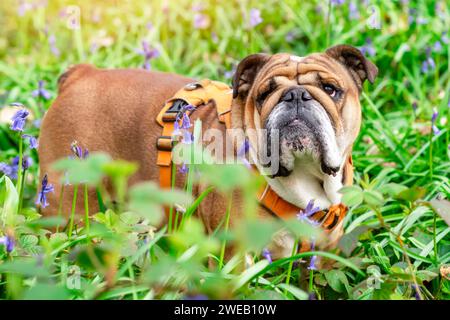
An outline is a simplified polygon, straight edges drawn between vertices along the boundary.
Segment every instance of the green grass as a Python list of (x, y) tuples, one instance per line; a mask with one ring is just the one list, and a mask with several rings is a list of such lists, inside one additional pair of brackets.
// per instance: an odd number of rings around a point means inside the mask
[[(55, 97), (57, 77), (73, 63), (87, 62), (106, 68), (143, 67), (143, 57), (136, 53), (144, 39), (159, 50), (160, 56), (150, 61), (152, 69), (173, 72), (197, 78), (208, 78), (230, 82), (228, 73), (246, 55), (257, 52), (288, 52), (300, 55), (323, 50), (334, 44), (345, 43), (360, 47), (370, 38), (375, 52), (370, 58), (378, 67), (380, 72), (375, 84), (366, 86), (361, 98), (364, 125), (354, 146), (355, 186), (345, 190), (344, 200), (352, 207), (345, 221), (346, 234), (339, 249), (332, 252), (307, 252), (269, 263), (259, 255), (272, 232), (286, 224), (259, 223), (252, 216), (236, 230), (218, 230), (212, 235), (205, 235), (201, 225), (192, 214), (201, 199), (194, 202), (183, 192), (162, 193), (153, 185), (142, 185), (119, 191), (128, 198), (115, 208), (98, 213), (89, 212), (89, 229), (75, 224), (71, 236), (69, 230), (47, 231), (62, 223), (60, 218), (41, 218), (33, 202), (39, 186), (37, 153), (24, 142), (23, 153), (35, 161), (25, 172), (23, 192), (19, 181), (0, 178), (0, 236), (10, 235), (17, 243), (10, 254), (0, 244), (0, 299), (42, 298), (81, 299), (179, 299), (200, 295), (210, 298), (236, 298), (307, 299), (312, 291), (318, 299), (449, 299), (450, 283), (441, 272), (450, 262), (450, 229), (441, 216), (449, 217), (448, 199), (450, 192), (450, 109), (449, 105), (450, 85), (449, 46), (443, 35), (450, 24), (450, 9), (444, 1), (371, 1), (372, 7), (358, 2), (359, 19), (350, 19), (349, 4), (328, 6), (324, 1), (234, 1), (219, 5), (217, 1), (202, 1), (203, 13), (211, 21), (206, 29), (193, 29), (194, 12), (190, 1), (169, 1), (166, 7), (158, 2), (131, 1), (112, 3), (100, 1), (71, 8), (67, 16), (60, 13), (71, 1), (51, 1), (51, 5), (36, 6), (19, 16), (17, 1), (8, 0), (0, 3), (0, 112), (4, 112), (12, 102), (20, 102), (32, 111), (34, 119), (40, 119), (52, 101), (31, 96), (41, 79), (46, 81), (46, 87)], [(84, 196), (84, 181), (96, 186), (103, 176), (116, 177), (118, 189), (135, 169), (131, 164), (113, 161), (101, 155), (94, 155), (84, 162), (74, 161), (60, 165), (82, 180), (77, 195)], [(226, 193), (236, 187), (243, 188), (249, 196), (257, 186), (245, 168), (209, 168), (197, 167), (214, 188)], [(161, 204), (185, 203), (187, 207), (182, 226), (176, 230), (155, 230), (150, 226), (158, 220)], [(9, 129), (9, 118), (0, 118), (0, 162), (8, 162), (21, 153), (19, 135)], [(334, 263), (311, 274), (297, 265), (307, 265), (312, 255), (323, 257)], [(233, 242), (239, 249), (235, 257), (221, 264), (223, 244)], [(248, 14), (251, 8), (260, 9), (263, 22), (255, 27), (248, 27)], [(68, 29), (68, 19), (76, 16), (78, 9), (81, 14), (81, 30)], [(436, 67), (425, 73), (420, 70), (427, 57), (427, 47)], [(380, 14), (381, 29), (370, 28), (368, 21), (373, 12)], [(293, 234), (304, 236), (312, 231), (302, 225), (291, 223)], [(440, 112), (435, 125), (441, 130), (436, 136), (431, 129), (433, 107)], [(25, 132), (38, 137), (40, 129), (28, 122)], [(52, 52), (51, 35), (60, 54), (56, 57)], [(408, 24), (409, 8), (415, 11), (413, 24)], [(218, 262), (216, 267), (208, 268), (207, 259)], [(252, 260), (245, 264), (243, 247)], [(103, 200), (108, 203), (107, 193), (100, 189)], [(441, 51), (434, 48), (438, 40), (442, 46)], [(255, 204), (248, 200), (249, 213)], [(242, 177), (241, 181), (233, 181), (232, 176)], [(192, 190), (192, 180), (185, 188)], [(99, 48), (90, 50), (95, 42)]]

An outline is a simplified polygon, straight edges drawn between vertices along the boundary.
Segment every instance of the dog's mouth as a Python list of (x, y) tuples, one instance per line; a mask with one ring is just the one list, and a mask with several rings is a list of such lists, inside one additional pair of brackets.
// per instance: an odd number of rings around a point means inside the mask
[[(335, 176), (340, 168), (340, 157), (337, 148), (335, 134), (328, 116), (319, 114), (318, 108), (303, 108), (297, 111), (290, 106), (284, 106), (280, 104), (273, 110), (280, 109), (274, 112), (272, 118), (270, 115), (265, 127), (268, 129), (268, 142), (270, 142), (270, 137), (276, 129), (279, 139), (278, 170), (273, 173), (273, 177), (278, 177), (289, 176), (293, 170), (295, 162), (302, 159), (307, 158), (318, 164), (323, 174)], [(272, 159), (272, 161), (277, 161), (277, 159)]]
[(321, 153), (321, 146), (319, 138), (311, 124), (304, 120), (298, 117), (291, 120), (284, 126), (280, 127), (280, 143), (290, 151), (299, 156), (303, 153), (307, 152), (311, 154), (316, 156)]

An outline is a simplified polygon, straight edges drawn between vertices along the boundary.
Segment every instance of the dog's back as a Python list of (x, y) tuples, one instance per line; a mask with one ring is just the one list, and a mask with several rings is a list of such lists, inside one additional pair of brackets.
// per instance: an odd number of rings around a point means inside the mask
[[(49, 182), (55, 186), (55, 192), (49, 195), (49, 205), (44, 211), (45, 215), (57, 213), (60, 194), (60, 174), (53, 171), (50, 166), (54, 161), (71, 155), (71, 143), (77, 141), (80, 147), (87, 148), (89, 152), (102, 151), (108, 153), (112, 158), (138, 162), (141, 164), (138, 173), (132, 178), (132, 182), (147, 179), (156, 179), (158, 174), (154, 166), (145, 166), (145, 163), (155, 163), (155, 154), (147, 151), (156, 144), (156, 138), (160, 133), (154, 124), (156, 116), (165, 101), (184, 85), (192, 80), (181, 76), (159, 72), (150, 72), (138, 69), (120, 69), (112, 70), (98, 69), (85, 63), (71, 68), (58, 79), (58, 96), (44, 117), (41, 129), (39, 151), (41, 179), (47, 173)], [(63, 198), (63, 213), (67, 215), (70, 210), (73, 186), (66, 186)], [(90, 191), (90, 204), (97, 203), (95, 192)], [(84, 205), (80, 196), (76, 211), (81, 212)]]

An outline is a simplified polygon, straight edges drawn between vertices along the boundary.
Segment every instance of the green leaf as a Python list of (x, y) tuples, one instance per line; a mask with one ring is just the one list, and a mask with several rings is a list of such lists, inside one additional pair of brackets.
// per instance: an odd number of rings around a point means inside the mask
[(434, 211), (450, 226), (450, 201), (446, 200), (443, 200), (435, 199), (430, 201), (430, 204)]
[(438, 273), (428, 270), (417, 270), (416, 273), (417, 278), (421, 280), (421, 281), (425, 281), (428, 282), (438, 277)]
[(217, 252), (219, 248), (219, 242), (216, 238), (210, 237), (205, 234), (205, 229), (202, 222), (195, 218), (191, 218), (186, 220), (179, 230), (178, 230), (169, 238), (171, 243), (183, 254), (185, 250), (198, 244), (198, 252), (197, 250), (194, 256), (201, 259), (205, 258), (209, 254), (213, 254)]
[(324, 235), (321, 228), (315, 227), (308, 223), (299, 220), (295, 218), (292, 219), (284, 220), (281, 222), (287, 230), (291, 232), (294, 237), (299, 238), (308, 239), (315, 238), (319, 243), (323, 239)]
[(102, 168), (105, 173), (109, 176), (113, 178), (124, 177), (128, 177), (135, 173), (138, 169), (138, 165), (135, 163), (130, 162), (122, 160), (115, 160), (104, 164)]
[(169, 256), (165, 255), (155, 262), (151, 264), (144, 274), (143, 277), (143, 281), (148, 282), (151, 284), (164, 284), (174, 275), (176, 271), (179, 267), (174, 257)]
[(358, 243), (359, 237), (366, 232), (371, 229), (369, 226), (366, 226), (362, 225), (357, 227), (349, 233), (343, 235), (341, 239), (339, 241), (338, 246), (346, 256), (349, 256), (356, 247)]
[(39, 240), (37, 236), (30, 234), (26, 235), (24, 235), (20, 237), (20, 244), (22, 248), (27, 249), (32, 248), (37, 245)]
[(344, 271), (334, 269), (324, 273), (324, 275), (328, 283), (333, 290), (339, 293), (342, 293), (345, 288), (348, 292), (349, 286), (348, 281)]
[(38, 283), (29, 289), (25, 294), (23, 298), (25, 300), (65, 300), (69, 299), (71, 295), (69, 291), (65, 286), (52, 284), (48, 284)]
[(0, 265), (0, 273), (8, 273), (19, 274), (24, 276), (37, 277), (42, 277), (46, 278), (50, 277), (50, 273), (45, 268), (45, 267), (38, 263), (36, 259), (26, 259), (18, 259), (10, 262), (6, 262)]
[(308, 300), (309, 296), (306, 292), (294, 286), (288, 284), (282, 283), (277, 286), (280, 288), (287, 291), (293, 295), (296, 299), (301, 300)]
[(65, 183), (67, 178), (69, 183), (76, 184), (84, 183), (93, 186), (99, 185), (103, 177), (103, 173), (102, 168), (112, 159), (107, 154), (98, 152), (90, 154), (88, 158), (84, 159), (80, 159), (76, 158), (70, 159), (67, 158), (56, 161), (52, 166), (56, 171), (67, 172), (61, 178), (62, 182)]
[(406, 186), (400, 184), (394, 183), (389, 183), (385, 184), (379, 188), (379, 191), (383, 193), (383, 194), (387, 194), (392, 197), (396, 197), (399, 193), (408, 189)]
[(237, 233), (239, 241), (239, 244), (243, 246), (247, 250), (252, 250), (259, 251), (263, 249), (271, 240), (276, 230), (280, 228), (278, 224), (268, 220), (258, 220), (252, 219), (247, 221), (243, 221), (238, 227)]
[(161, 190), (152, 182), (145, 182), (133, 186), (130, 190), (129, 194), (130, 198), (129, 205), (129, 210), (137, 213), (149, 220), (150, 224), (157, 225), (162, 221), (163, 215), (163, 210), (161, 205), (170, 205), (177, 204), (187, 206), (192, 200), (191, 196), (182, 191), (174, 190)]
[(395, 197), (398, 199), (413, 202), (424, 197), (426, 194), (426, 189), (422, 187), (414, 186), (410, 188), (401, 192)]
[(380, 192), (373, 190), (365, 190), (363, 193), (364, 202), (372, 206), (379, 207), (383, 205), (384, 201), (382, 194)]
[(394, 283), (385, 282), (380, 284), (380, 289), (375, 289), (373, 293), (373, 299), (376, 300), (389, 300), (392, 294), (394, 294), (397, 286), (397, 285), (398, 284)]
[(247, 269), (242, 273), (235, 279), (234, 290), (236, 290), (242, 287), (256, 275), (264, 269), (269, 263), (268, 261), (264, 259), (265, 260), (261, 260), (251, 267)]
[(33, 220), (26, 223), (28, 227), (36, 229), (41, 228), (51, 228), (59, 226), (64, 226), (66, 223), (66, 219), (62, 217), (54, 216), (52, 217), (45, 217)]
[(17, 214), (19, 200), (18, 193), (14, 185), (7, 175), (3, 177), (5, 185), (5, 191), (6, 189), (5, 197), (2, 214), (0, 219), (3, 225), (13, 227), (15, 224), (15, 218)]
[(363, 201), (363, 192), (361, 188), (357, 186), (348, 186), (340, 189), (339, 193), (343, 194), (342, 201), (343, 203), (349, 207), (356, 206), (360, 205)]
[(91, 246), (84, 245), (78, 247), (70, 253), (69, 259), (74, 262), (83, 269), (93, 271), (98, 271), (99, 268), (106, 268), (111, 262), (114, 255), (110, 247), (105, 245), (101, 245)]

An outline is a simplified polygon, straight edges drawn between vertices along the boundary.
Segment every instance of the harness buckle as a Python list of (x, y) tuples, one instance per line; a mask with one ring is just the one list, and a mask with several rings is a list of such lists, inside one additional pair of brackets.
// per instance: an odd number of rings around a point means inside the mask
[(175, 100), (174, 100), (171, 106), (165, 112), (162, 117), (162, 121), (165, 122), (175, 122), (177, 117), (178, 113), (182, 111), (183, 107), (185, 107), (189, 103), (182, 99), (177, 99)]
[(156, 144), (157, 150), (162, 151), (172, 151), (172, 150), (174, 143), (171, 136), (159, 136), (157, 139)]

